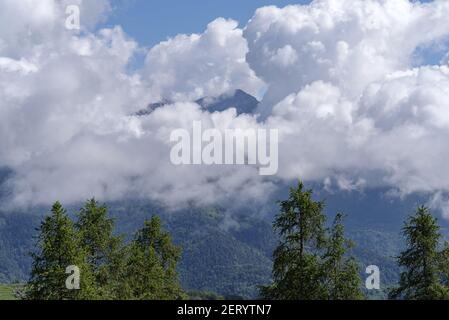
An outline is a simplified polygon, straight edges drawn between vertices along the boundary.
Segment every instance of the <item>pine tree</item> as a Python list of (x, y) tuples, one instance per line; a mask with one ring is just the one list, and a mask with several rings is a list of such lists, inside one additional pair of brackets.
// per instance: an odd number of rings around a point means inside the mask
[(80, 211), (78, 215), (78, 220), (75, 226), (79, 233), (81, 244), (87, 253), (87, 258), (92, 269), (95, 282), (95, 286), (100, 297), (104, 299), (113, 298), (119, 294), (117, 291), (125, 263), (122, 242), (122, 238), (113, 235), (114, 224), (114, 220), (108, 217), (107, 208), (103, 204), (101, 207), (95, 199), (90, 199)]
[(400, 276), (399, 286), (390, 292), (390, 298), (395, 299), (401, 298), (409, 300), (426, 300), (447, 299), (449, 296), (447, 287), (445, 287), (441, 278), (441, 260), (442, 254), (439, 250), (441, 236), (439, 227), (436, 220), (430, 213), (428, 208), (422, 206), (417, 209), (416, 214), (412, 216), (407, 220), (403, 229), (403, 234), (406, 238), (407, 242), (407, 248), (399, 255), (398, 260), (399, 265), (404, 269)]
[(281, 212), (275, 217), (274, 228), (279, 232), (281, 242), (274, 252), (274, 259), (273, 272), (274, 284), (267, 287), (262, 287), (261, 293), (263, 297), (269, 299), (298, 300), (321, 299), (326, 296), (326, 287), (321, 283), (322, 271), (320, 263), (320, 254), (325, 244), (325, 217), (323, 213), (324, 203), (312, 201), (312, 190), (304, 190), (304, 185), (300, 182), (297, 188), (290, 188), (289, 200), (280, 201)]
[(153, 216), (151, 220), (145, 222), (144, 226), (137, 234), (129, 249), (129, 257), (125, 276), (126, 282), (122, 290), (125, 297), (129, 299), (156, 300), (181, 299), (185, 297), (180, 285), (176, 269), (181, 253), (180, 249), (172, 244), (171, 238), (169, 234), (162, 230), (160, 217)]
[(344, 235), (343, 215), (339, 213), (336, 216), (332, 227), (330, 231), (330, 235), (323, 258), (323, 274), (329, 300), (356, 300), (363, 299), (363, 294), (361, 290), (361, 282), (358, 265), (353, 257), (348, 257), (347, 253), (354, 245), (351, 241), (346, 239)]
[[(65, 210), (58, 201), (52, 207), (51, 214), (45, 218), (40, 227), (37, 245), (38, 251), (32, 254), (33, 260), (31, 277), (27, 287), (26, 294), (26, 299), (49, 300), (63, 300), (92, 299), (96, 297), (90, 268), (86, 261), (86, 254), (80, 245), (79, 239), (72, 223)], [(77, 266), (80, 270), (80, 290), (69, 290), (66, 286), (66, 280), (69, 275), (65, 273), (68, 266)]]
[(268, 299), (295, 300), (347, 300), (362, 299), (361, 282), (358, 266), (354, 258), (347, 255), (353, 243), (344, 237), (343, 215), (338, 213), (330, 230), (325, 228), (326, 218), (323, 212), (324, 202), (312, 200), (312, 190), (304, 190), (304, 185), (300, 182), (297, 188), (291, 188), (288, 200), (280, 202), (281, 211), (275, 218), (274, 227), (280, 234), (280, 244), (276, 249), (274, 253), (273, 275), (274, 283), (269, 286), (261, 287), (261, 295)]

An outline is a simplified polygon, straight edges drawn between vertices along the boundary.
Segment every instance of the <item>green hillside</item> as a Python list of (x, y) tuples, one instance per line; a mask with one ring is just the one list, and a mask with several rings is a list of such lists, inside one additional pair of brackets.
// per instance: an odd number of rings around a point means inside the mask
[[(269, 283), (271, 278), (271, 255), (276, 245), (277, 241), (270, 222), (247, 213), (231, 216), (224, 213), (220, 210), (191, 208), (171, 214), (165, 213), (162, 208), (154, 207), (148, 203), (115, 203), (110, 206), (110, 214), (116, 218), (117, 232), (128, 236), (132, 234), (145, 219), (150, 217), (152, 213), (161, 214), (166, 227), (171, 233), (175, 242), (183, 248), (182, 259), (179, 266), (179, 272), (183, 286), (187, 291), (213, 292), (225, 297), (255, 298), (258, 294), (257, 286)], [(0, 215), (0, 283), (22, 282), (27, 280), (31, 262), (28, 254), (33, 248), (35, 229), (40, 221), (40, 216), (22, 214)], [(364, 266), (375, 264), (381, 268), (383, 288), (397, 281), (398, 271), (394, 258), (399, 250), (400, 237), (399, 233), (357, 228), (348, 231), (348, 236), (357, 243), (354, 253), (361, 265), (361, 273), (364, 278)], [(377, 298), (385, 298), (385, 292), (369, 292)]]
[[(235, 297), (254, 298), (258, 293), (257, 285), (270, 282), (271, 271), (271, 253), (275, 244), (275, 238), (272, 232), (270, 223), (256, 218), (238, 218), (233, 222), (228, 221), (228, 216), (218, 210), (193, 208), (170, 214), (148, 203), (116, 203), (110, 206), (110, 214), (116, 218), (117, 233), (125, 235), (128, 240), (142, 222), (153, 214), (161, 214), (166, 228), (170, 231), (176, 244), (183, 248), (182, 260), (179, 266), (180, 278), (185, 289), (191, 291), (210, 291), (226, 297)], [(31, 264), (31, 260), (28, 253), (32, 251), (35, 234), (35, 229), (40, 223), (41, 215), (17, 214), (0, 214), (0, 283), (22, 282), (27, 280)], [(73, 212), (77, 208), (70, 208), (69, 212)]]
[[(153, 202), (136, 200), (108, 203), (110, 215), (115, 218), (116, 232), (125, 236), (127, 242), (143, 222), (154, 214), (161, 216), (167, 229), (172, 235), (174, 242), (183, 248), (182, 258), (178, 268), (183, 287), (188, 291), (197, 292), (210, 292), (225, 297), (257, 298), (259, 285), (267, 284), (271, 281), (272, 253), (277, 244), (277, 238), (272, 228), (272, 217), (259, 213), (257, 207), (231, 212), (222, 208), (200, 208), (192, 206), (173, 212)], [(381, 286), (384, 291), (367, 292), (370, 298), (381, 299), (386, 297), (386, 289), (398, 280), (399, 270), (395, 258), (403, 245), (400, 230), (405, 215), (413, 210), (419, 199), (411, 199), (407, 201), (383, 201), (380, 193), (337, 197), (318, 195), (328, 201), (327, 212), (331, 221), (333, 212), (344, 211), (347, 215), (347, 236), (356, 243), (353, 253), (360, 263), (362, 279), (366, 278), (365, 267), (372, 264), (379, 266), (381, 273)], [(35, 229), (39, 226), (43, 213), (47, 212), (49, 208), (34, 208), (28, 212), (4, 213), (0, 212), (0, 283), (20, 283), (28, 280), (31, 263), (29, 253), (33, 250), (36, 233)], [(80, 209), (80, 205), (74, 205), (67, 208), (70, 214)], [(274, 215), (278, 209), (274, 201), (273, 209), (263, 210)], [(443, 230), (447, 230), (447, 224), (441, 219)], [(286, 196), (280, 194), (277, 198), (281, 199)], [(353, 207), (347, 204), (352, 203)]]

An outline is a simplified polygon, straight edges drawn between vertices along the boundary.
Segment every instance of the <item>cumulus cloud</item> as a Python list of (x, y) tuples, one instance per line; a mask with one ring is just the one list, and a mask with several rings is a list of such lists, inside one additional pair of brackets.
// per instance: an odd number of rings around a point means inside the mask
[[(199, 204), (230, 203), (229, 199), (259, 200), (275, 189), (277, 182), (301, 178), (308, 181), (322, 181), (326, 189), (354, 190), (380, 186), (392, 188), (400, 194), (424, 192), (433, 196), (433, 203), (443, 208), (449, 187), (448, 165), (449, 151), (449, 67), (443, 56), (440, 65), (416, 67), (416, 53), (420, 47), (436, 45), (449, 37), (449, 2), (437, 1), (425, 4), (403, 0), (317, 0), (308, 5), (295, 5), (279, 8), (272, 6), (259, 9), (242, 30), (235, 21), (220, 18), (210, 23), (202, 34), (179, 35), (148, 50), (144, 65), (140, 70), (129, 72), (128, 63), (142, 48), (119, 27), (97, 30), (93, 27), (112, 7), (106, 2), (77, 1), (89, 14), (81, 31), (72, 31), (64, 29), (65, 1), (5, 1), (0, 6), (0, 167), (10, 167), (15, 173), (7, 182), (13, 205), (50, 203), (56, 199), (68, 202), (76, 202), (94, 195), (105, 200), (114, 200), (132, 197), (155, 199), (174, 206), (194, 201)], [(201, 121), (204, 128), (279, 129), (279, 172), (274, 178), (260, 177), (254, 166), (173, 166), (170, 161), (170, 133), (179, 127), (191, 130), (193, 121)], [(217, 96), (239, 88), (256, 95), (266, 90), (258, 115), (239, 115), (232, 109), (217, 113), (209, 113), (193, 102), (199, 98)], [(162, 98), (174, 102), (143, 117), (131, 116), (138, 110)]]
[(435, 1), (426, 4), (404, 0), (394, 1), (348, 1), (316, 0), (309, 5), (278, 8), (273, 6), (259, 9), (243, 31), (249, 47), (247, 59), (250, 66), (267, 85), (268, 89), (260, 108), (263, 119), (273, 127), (279, 127), (281, 131), (280, 153), (281, 159), (279, 176), (286, 180), (301, 177), (307, 180), (323, 180), (327, 189), (332, 183), (338, 188), (346, 190), (366, 186), (386, 186), (396, 189), (402, 195), (417, 192), (433, 193), (448, 189), (446, 173), (448, 152), (448, 66), (444, 57), (439, 66), (423, 66), (415, 68), (418, 50), (424, 46), (437, 46), (448, 39), (449, 22), (445, 17), (449, 11), (449, 2)]
[[(147, 117), (138, 118), (131, 115), (136, 111), (145, 107), (148, 102), (171, 93), (168, 98), (188, 100), (208, 95), (217, 95), (239, 87), (254, 93), (262, 84), (245, 62), (246, 42), (234, 21), (219, 19), (211, 23), (203, 35), (179, 36), (150, 50), (144, 70), (133, 73), (127, 72), (127, 64), (139, 48), (137, 43), (128, 37), (120, 27), (91, 31), (84, 26), (80, 32), (64, 29), (65, 1), (1, 2), (5, 10), (0, 11), (0, 21), (5, 21), (6, 16), (24, 18), (8, 31), (1, 30), (0, 72), (0, 166), (11, 168), (15, 173), (5, 184), (11, 192), (10, 205), (29, 205), (50, 203), (56, 199), (67, 202), (75, 202), (94, 195), (105, 200), (114, 200), (132, 197), (156, 199), (173, 206), (191, 201), (201, 204), (215, 203), (233, 194), (244, 194), (246, 201), (260, 197), (273, 187), (273, 183), (259, 179), (256, 168), (241, 166), (237, 168), (220, 166), (208, 167), (174, 167), (170, 161), (170, 132), (176, 128), (190, 128), (194, 120), (200, 120), (205, 127), (257, 126), (256, 118), (248, 116), (237, 118), (235, 110), (213, 115), (203, 111), (194, 103), (184, 102), (164, 107)], [(106, 2), (94, 5), (90, 2), (78, 1), (81, 6), (81, 21), (98, 21), (110, 7)], [(163, 82), (171, 74), (175, 82)], [(82, 11), (90, 13), (86, 18)], [(30, 18), (29, 12), (37, 13)]]
[[(144, 105), (142, 90), (138, 76), (125, 74), (124, 70), (137, 45), (124, 34), (120, 27), (102, 30), (95, 34), (85, 31), (81, 35), (64, 29), (65, 9), (64, 1), (2, 1), (1, 6), (6, 10), (0, 10), (0, 21), (7, 23), (12, 19), (16, 22), (11, 28), (1, 28), (0, 37), (2, 44), (0, 48), (0, 164), (13, 169), (16, 173), (16, 180), (10, 181), (15, 198), (25, 200), (26, 187), (34, 192), (26, 200), (30, 203), (40, 201), (38, 193), (42, 192), (41, 198), (45, 196), (46, 189), (53, 181), (44, 173), (65, 170), (66, 174), (61, 181), (69, 180), (81, 172), (70, 170), (70, 162), (64, 161), (56, 162), (53, 157), (70, 146), (75, 147), (80, 140), (80, 136), (95, 134), (100, 136), (132, 133), (132, 124), (124, 117), (130, 112), (130, 108)], [(95, 21), (94, 13), (101, 16), (107, 5), (99, 6), (102, 2), (80, 1), (81, 9), (90, 12), (89, 21)], [(84, 149), (80, 147), (80, 157)], [(26, 181), (22, 177), (30, 177)]]
[(272, 107), (292, 92), (296, 92), (315, 81), (328, 82), (338, 87), (346, 97), (357, 99), (369, 83), (382, 79), (388, 74), (395, 71), (408, 68), (412, 63), (413, 54), (419, 46), (437, 41), (448, 36), (449, 21), (446, 17), (449, 7), (448, 1), (435, 1), (429, 4), (412, 3), (406, 0), (391, 1), (377, 0), (358, 1), (346, 0), (317, 0), (308, 5), (292, 5), (281, 9), (274, 6), (259, 8), (244, 30), (244, 35), (248, 42), (249, 50), (247, 61), (256, 74), (266, 82), (269, 87), (262, 105), (264, 115), (269, 115)]
[(436, 209), (441, 211), (442, 215), (445, 219), (449, 219), (449, 199), (447, 195), (443, 192), (436, 192), (430, 199), (427, 204), (430, 208)]
[(169, 160), (170, 149), (169, 136), (172, 131), (181, 127), (190, 130), (194, 121), (200, 121), (205, 128), (227, 128), (257, 125), (254, 118), (238, 119), (234, 109), (223, 113), (210, 114), (201, 110), (199, 106), (193, 103), (177, 103), (157, 110), (149, 116), (135, 123), (135, 131), (131, 130), (133, 122), (138, 120), (131, 118), (114, 132), (104, 133), (86, 130), (72, 137), (68, 142), (44, 154), (33, 157), (33, 161), (27, 161), (16, 167), (18, 173), (10, 182), (10, 186), (15, 192), (14, 203), (19, 204), (40, 203), (45, 204), (49, 199), (60, 199), (66, 202), (75, 202), (95, 195), (103, 200), (114, 200), (128, 198), (140, 198), (158, 200), (172, 208), (194, 201), (197, 205), (208, 205), (225, 201), (231, 197), (239, 194), (245, 197), (245, 202), (259, 199), (274, 189), (274, 183), (259, 178), (256, 168), (244, 166), (235, 167), (231, 166), (174, 166)]
[(58, 48), (67, 36), (67, 30), (64, 28), (67, 17), (65, 9), (69, 5), (76, 5), (80, 8), (81, 20), (81, 27), (82, 31), (89, 31), (99, 22), (105, 18), (110, 9), (110, 5), (108, 0), (100, 0), (96, 1), (84, 0), (40, 0), (42, 1), (30, 0), (17, 1), (11, 0), (4, 0), (0, 2), (0, 54), (15, 59), (29, 57), (34, 54), (39, 54), (43, 55), (50, 50), (57, 52)]
[(253, 95), (258, 95), (264, 84), (249, 67), (245, 59), (248, 49), (246, 41), (243, 37), (236, 21), (219, 18), (209, 24), (203, 34), (180, 35), (159, 44), (152, 48), (147, 55), (143, 72), (144, 76), (156, 97), (162, 98), (174, 101), (192, 101), (205, 97), (215, 97), (233, 90), (241, 89)]
[(426, 66), (404, 72), (393, 73), (383, 81), (369, 84), (360, 99), (353, 101), (345, 97), (339, 88), (325, 82), (315, 82), (307, 86), (297, 94), (290, 95), (274, 107), (273, 114), (266, 120), (273, 127), (281, 127), (280, 149), (281, 161), (279, 175), (285, 179), (292, 179), (299, 177), (309, 180), (323, 180), (329, 177), (337, 178), (337, 185), (341, 187), (348, 184), (339, 178), (339, 174), (345, 173), (355, 181), (362, 179), (372, 186), (390, 186), (398, 189), (404, 194), (416, 192), (431, 192), (435, 190), (448, 190), (447, 161), (449, 150), (447, 143), (449, 131), (447, 112), (449, 101), (449, 68), (445, 66)]

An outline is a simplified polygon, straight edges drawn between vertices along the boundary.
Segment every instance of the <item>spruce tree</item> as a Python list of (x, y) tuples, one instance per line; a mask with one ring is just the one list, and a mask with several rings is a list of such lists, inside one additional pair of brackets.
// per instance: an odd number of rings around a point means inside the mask
[(95, 282), (95, 286), (102, 299), (114, 298), (119, 294), (117, 291), (125, 263), (122, 242), (122, 238), (113, 235), (114, 224), (114, 220), (108, 217), (107, 209), (105, 205), (101, 205), (94, 199), (90, 199), (80, 211), (78, 215), (78, 220), (75, 225), (80, 237), (81, 244), (87, 253), (87, 259), (92, 269)]
[(407, 242), (407, 248), (398, 256), (398, 263), (404, 270), (400, 276), (399, 286), (390, 292), (390, 298), (395, 299), (420, 300), (428, 300), (445, 299), (449, 298), (448, 289), (444, 284), (441, 278), (441, 259), (445, 251), (439, 251), (440, 242), (441, 238), (440, 229), (435, 218), (431, 214), (428, 208), (422, 206), (417, 209), (416, 214), (408, 218), (402, 230)]
[[(80, 245), (80, 242), (71, 220), (67, 215), (66, 211), (58, 201), (52, 207), (51, 214), (45, 218), (40, 227), (37, 242), (37, 251), (32, 254), (33, 262), (31, 276), (26, 291), (26, 299), (49, 300), (63, 300), (92, 299), (96, 298), (90, 267), (86, 262), (86, 253)], [(77, 266), (80, 270), (80, 290), (69, 290), (66, 286), (66, 280), (69, 276), (66, 272), (66, 268), (70, 266)]]
[(304, 185), (299, 181), (298, 188), (290, 188), (289, 199), (280, 202), (281, 211), (275, 218), (274, 227), (280, 234), (280, 243), (274, 252), (273, 275), (274, 281), (273, 285), (261, 287), (261, 295), (267, 299), (294, 300), (345, 300), (362, 299), (361, 282), (358, 266), (354, 258), (347, 255), (353, 243), (344, 237), (343, 215), (338, 213), (330, 230), (325, 228), (326, 218), (324, 212), (324, 202), (312, 200), (312, 190), (304, 190)]
[(323, 213), (324, 203), (312, 200), (312, 190), (304, 190), (304, 185), (300, 182), (297, 188), (291, 188), (288, 199), (280, 202), (281, 211), (275, 218), (274, 227), (280, 234), (280, 244), (274, 252), (273, 274), (274, 284), (267, 287), (262, 287), (261, 293), (263, 297), (269, 299), (298, 300), (321, 299), (326, 296), (326, 289), (320, 280), (322, 279), (322, 269), (320, 263), (320, 253), (323, 249), (325, 244), (325, 230), (324, 226), (325, 218)]
[(354, 246), (353, 242), (345, 238), (343, 221), (344, 217), (340, 212), (335, 218), (330, 233), (323, 260), (323, 276), (329, 300), (356, 300), (363, 299), (363, 294), (361, 290), (361, 282), (358, 265), (354, 258), (347, 255), (349, 250)]
[(129, 299), (152, 300), (183, 299), (185, 295), (180, 285), (176, 268), (180, 258), (181, 250), (177, 246), (173, 245), (170, 235), (162, 229), (160, 217), (153, 216), (150, 220), (145, 222), (143, 228), (137, 232), (135, 239), (130, 245), (129, 250), (129, 255), (125, 277), (126, 281), (122, 290), (124, 297)]

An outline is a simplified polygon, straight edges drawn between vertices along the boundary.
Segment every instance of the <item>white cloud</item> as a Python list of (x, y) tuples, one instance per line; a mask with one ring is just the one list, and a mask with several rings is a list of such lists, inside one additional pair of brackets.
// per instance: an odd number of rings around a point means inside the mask
[(245, 57), (248, 51), (247, 44), (236, 21), (219, 18), (209, 24), (204, 34), (180, 35), (159, 44), (152, 48), (147, 55), (143, 74), (156, 97), (177, 101), (191, 101), (205, 97), (213, 97), (237, 89), (241, 89), (256, 96), (263, 86), (263, 82), (257, 78), (246, 62)]
[(381, 79), (391, 72), (408, 68), (416, 48), (423, 44), (437, 41), (448, 34), (449, 24), (447, 17), (449, 2), (443, 0), (424, 5), (403, 0), (388, 1), (374, 0), (359, 1), (347, 0), (317, 0), (308, 5), (292, 5), (281, 9), (274, 6), (259, 8), (243, 32), (248, 41), (249, 51), (247, 59), (251, 67), (270, 87), (263, 101), (263, 115), (269, 115), (272, 107), (290, 94), (296, 92), (315, 81), (328, 82), (339, 87), (343, 94), (352, 99), (358, 98), (368, 84)]
[[(10, 186), (15, 192), (14, 204), (46, 203), (51, 199), (60, 199), (66, 202), (75, 202), (95, 195), (103, 200), (116, 200), (128, 197), (147, 198), (160, 201), (174, 207), (193, 201), (199, 204), (210, 204), (225, 201), (231, 197), (239, 195), (245, 199), (240, 204), (261, 198), (265, 194), (272, 191), (274, 187), (273, 182), (261, 180), (256, 168), (241, 166), (237, 167), (227, 166), (173, 166), (169, 160), (170, 147), (169, 140), (170, 132), (180, 127), (190, 129), (194, 120), (200, 120), (205, 128), (216, 127), (224, 129), (228, 127), (257, 126), (255, 120), (250, 117), (237, 119), (234, 111), (230, 110), (220, 114), (211, 114), (201, 111), (198, 105), (190, 103), (178, 103), (157, 110), (149, 116), (139, 121), (135, 118), (128, 118), (128, 122), (116, 127), (115, 132), (102, 133), (95, 129), (90, 130), (83, 128), (82, 132), (72, 136), (70, 140), (41, 155), (34, 155), (32, 161), (24, 161), (21, 165), (16, 167), (18, 174), (11, 182)], [(132, 130), (132, 121), (138, 128), (137, 132)]]
[(430, 199), (427, 204), (430, 208), (440, 210), (442, 214), (445, 219), (449, 219), (449, 198), (442, 192), (436, 192)]
[[(261, 199), (274, 188), (277, 179), (288, 181), (299, 178), (309, 181), (324, 181), (327, 188), (337, 187), (344, 190), (382, 186), (398, 189), (400, 193), (423, 192), (439, 195), (449, 191), (449, 173), (447, 161), (449, 157), (449, 68), (443, 59), (441, 65), (414, 67), (417, 47), (438, 42), (449, 36), (449, 4), (446, 0), (423, 4), (400, 1), (319, 0), (306, 6), (268, 7), (259, 9), (243, 31), (235, 21), (220, 18), (210, 23), (203, 34), (179, 35), (148, 50), (144, 67), (136, 72), (128, 72), (128, 63), (141, 48), (118, 27), (93, 32), (92, 25), (103, 18), (110, 7), (105, 1), (91, 8), (89, 22), (81, 32), (73, 33), (63, 27), (64, 11), (60, 1), (13, 1), (3, 0), (0, 4), (0, 164), (12, 168), (16, 174), (8, 183), (13, 193), (13, 204), (49, 203), (57, 199), (67, 202), (79, 201), (94, 195), (105, 200), (123, 199), (130, 196), (157, 199), (174, 206), (192, 201), (205, 204), (242, 198), (246, 201)], [(260, 178), (257, 168), (246, 166), (193, 166), (175, 167), (169, 161), (171, 129), (190, 128), (194, 120), (201, 120), (205, 127), (230, 128), (279, 128), (279, 174), (272, 179)], [(239, 88), (254, 94), (260, 93), (266, 85), (268, 89), (262, 104), (263, 119), (245, 115), (236, 116), (235, 110), (210, 114), (191, 101), (206, 96), (215, 96)], [(158, 109), (147, 117), (131, 117), (131, 113), (160, 98), (167, 98), (178, 102)], [(92, 3), (83, 1), (82, 6)]]
[[(219, 19), (211, 23), (203, 35), (179, 36), (152, 49), (148, 54), (146, 66), (141, 74), (146, 78), (142, 82), (140, 73), (130, 74), (126, 71), (128, 62), (139, 48), (137, 44), (126, 36), (120, 27), (89, 32), (87, 27), (80, 33), (64, 29), (64, 3), (49, 0), (44, 2), (35, 1), (2, 3), (4, 11), (0, 11), (0, 22), (6, 16), (20, 18), (14, 28), (1, 33), (0, 72), (0, 165), (12, 168), (16, 174), (7, 183), (12, 192), (11, 205), (21, 205), (49, 203), (57, 199), (67, 202), (79, 201), (94, 195), (105, 200), (114, 200), (133, 196), (161, 200), (172, 206), (190, 201), (209, 203), (222, 200), (232, 194), (243, 194), (246, 201), (259, 197), (272, 187), (272, 183), (261, 181), (254, 167), (174, 167), (169, 160), (169, 131), (181, 127), (190, 127), (193, 121), (201, 119), (205, 125), (222, 127), (248, 125), (258, 126), (253, 117), (236, 117), (235, 110), (213, 115), (201, 111), (197, 104), (183, 103), (165, 107), (144, 118), (130, 117), (132, 113), (144, 107), (154, 96), (155, 91), (175, 93), (170, 98), (198, 98), (204, 95), (216, 95), (239, 87), (254, 93), (262, 85), (245, 62), (246, 43), (235, 21)], [(97, 21), (109, 6), (105, 3), (86, 8), (93, 2), (78, 1), (82, 6), (81, 23), (87, 20), (82, 11), (90, 12), (87, 21)], [(160, 82), (159, 75), (168, 75), (172, 70), (177, 81), (173, 83)], [(35, 12), (36, 16), (28, 17), (29, 12)]]

